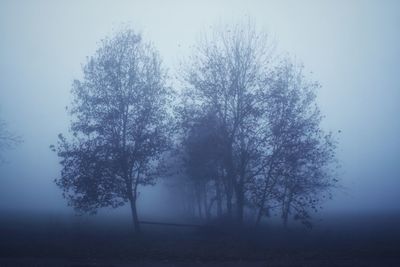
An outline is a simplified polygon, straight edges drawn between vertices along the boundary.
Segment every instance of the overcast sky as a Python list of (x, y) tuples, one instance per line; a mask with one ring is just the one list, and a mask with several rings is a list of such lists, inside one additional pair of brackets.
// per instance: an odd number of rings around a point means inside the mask
[[(342, 188), (337, 190), (332, 201), (325, 204), (327, 212), (357, 212), (387, 210), (400, 211), (400, 1), (205, 1), (9, 1), (1, 0), (0, 5), (0, 117), (7, 121), (10, 129), (22, 136), (25, 142), (17, 148), (4, 154), (9, 162), (0, 166), (0, 209), (12, 209), (19, 210), (36, 209), (56, 211), (65, 210), (65, 202), (61, 197), (61, 192), (53, 183), (54, 178), (58, 177), (60, 168), (57, 157), (48, 147), (56, 142), (58, 133), (67, 131), (69, 119), (65, 110), (70, 101), (70, 90), (73, 79), (81, 77), (81, 66), (96, 49), (100, 40), (122, 26), (127, 25), (142, 33), (145, 40), (152, 41), (159, 50), (171, 75), (180, 58), (190, 55), (190, 47), (196, 42), (201, 32), (208, 32), (213, 25), (243, 22), (249, 18), (275, 41), (279, 52), (288, 54), (304, 64), (310, 78), (320, 82), (322, 87), (318, 94), (318, 103), (326, 117), (323, 124), (325, 130), (342, 131), (339, 135), (338, 159), (342, 167), (339, 171)], [(159, 192), (154, 192), (144, 201), (150, 208), (157, 206), (160, 201)]]

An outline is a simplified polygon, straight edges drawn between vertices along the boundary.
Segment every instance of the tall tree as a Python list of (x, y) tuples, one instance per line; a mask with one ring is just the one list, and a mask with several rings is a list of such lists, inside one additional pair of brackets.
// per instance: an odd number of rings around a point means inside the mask
[(247, 204), (258, 208), (256, 223), (273, 207), (280, 207), (283, 219), (286, 224), (290, 212), (307, 225), (309, 208), (314, 209), (322, 193), (329, 191), (334, 182), (329, 169), (334, 157), (335, 144), (330, 133), (326, 134), (321, 128), (321, 115), (315, 101), (315, 90), (320, 86), (316, 83), (307, 81), (302, 73), (302, 69), (295, 66), (287, 59), (277, 61), (265, 36), (256, 32), (253, 25), (237, 25), (217, 32), (211, 39), (206, 39), (198, 45), (193, 56), (185, 68), (183, 77), (186, 85), (183, 104), (180, 114), (183, 114), (183, 123), (192, 133), (201, 130), (195, 125), (199, 118), (206, 118), (213, 114), (213, 125), (207, 128), (213, 128), (219, 144), (210, 146), (219, 151), (211, 154), (204, 142), (212, 142), (206, 138), (202, 140), (196, 139), (198, 151), (205, 155), (189, 162), (191, 166), (197, 165), (196, 174), (206, 175), (198, 169), (203, 169), (205, 162), (216, 155), (220, 166), (217, 176), (224, 186), (224, 196), (228, 215), (234, 214), (240, 224), (244, 218), (244, 209)]
[(265, 145), (270, 148), (265, 150), (265, 162), (264, 169), (256, 179), (252, 191), (259, 209), (256, 223), (260, 222), (261, 216), (273, 206), (280, 207), (283, 221), (286, 226), (290, 213), (293, 213), (295, 218), (310, 226), (308, 209), (318, 210), (318, 201), (329, 195), (329, 191), (336, 182), (333, 170), (335, 166), (334, 161), (336, 143), (331, 133), (325, 133), (321, 128), (322, 115), (316, 103), (316, 90), (321, 86), (316, 82), (309, 82), (303, 74), (303, 67), (294, 65), (290, 60), (284, 58), (275, 68), (268, 82), (268, 90), (264, 91), (261, 97), (264, 104), (263, 111), (268, 126), (264, 133), (266, 138)]
[(135, 231), (140, 232), (140, 228), (136, 203), (139, 196), (139, 186), (155, 183), (157, 161), (163, 151), (167, 148), (168, 140), (167, 136), (168, 117), (167, 106), (170, 91), (165, 84), (166, 75), (159, 56), (152, 45), (143, 42), (141, 35), (137, 34), (131, 29), (118, 32), (113, 36), (102, 41), (100, 47), (83, 68), (83, 79), (74, 81), (72, 89), (73, 100), (70, 110), (72, 118), (70, 130), (71, 136), (67, 138), (60, 134), (58, 145), (55, 149), (61, 159), (62, 170), (60, 178), (56, 179), (56, 183), (63, 191), (63, 195), (77, 211), (94, 213), (101, 207), (117, 207), (129, 202), (131, 209)]
[(197, 46), (196, 53), (192, 58), (184, 76), (187, 87), (187, 92), (190, 96), (189, 107), (203, 113), (214, 113), (217, 119), (219, 127), (219, 132), (223, 137), (221, 147), (223, 158), (223, 165), (225, 176), (224, 182), (225, 186), (227, 214), (232, 215), (234, 203), (236, 208), (235, 213), (240, 223), (243, 219), (246, 186), (249, 181), (250, 160), (257, 149), (257, 144), (252, 136), (256, 134), (257, 125), (260, 114), (259, 109), (258, 96), (263, 89), (263, 82), (268, 74), (269, 63), (271, 59), (271, 51), (265, 36), (257, 33), (252, 24), (247, 25), (237, 25), (216, 32), (212, 39), (206, 39)]

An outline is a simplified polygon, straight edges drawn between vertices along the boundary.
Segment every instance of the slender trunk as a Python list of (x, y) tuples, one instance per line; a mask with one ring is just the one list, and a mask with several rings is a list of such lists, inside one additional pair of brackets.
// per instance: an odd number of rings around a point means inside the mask
[(284, 229), (285, 228), (287, 227), (287, 222), (286, 205), (287, 191), (287, 187), (285, 187), (283, 195), (282, 209), (282, 213), (281, 217), (282, 217)]
[(265, 204), (266, 196), (266, 192), (264, 192), (263, 198), (262, 198), (256, 219), (255, 226), (258, 226), (260, 222), (262, 217)]
[(236, 192), (236, 217), (239, 224), (242, 224), (243, 222), (244, 203), (244, 194), (243, 185), (241, 182), (234, 188), (236, 189), (235, 194)]
[(139, 183), (139, 170), (136, 178), (133, 182), (133, 187), (131, 192), (128, 193), (130, 193), (129, 197), (131, 208), (133, 223), (134, 227), (134, 231), (135, 233), (139, 233), (141, 232), (139, 220), (137, 211), (137, 207), (136, 202), (137, 204), (138, 193), (137, 191)]
[[(283, 205), (282, 210), (282, 214), (283, 224), (284, 228), (287, 228), (288, 223), (288, 219), (290, 211), (290, 207), (291, 199), (290, 195), (289, 196), (285, 196)], [(287, 193), (287, 190), (285, 190), (288, 195), (289, 194), (291, 193)]]
[(233, 182), (235, 177), (233, 161), (232, 156), (232, 142), (230, 139), (227, 144), (227, 149), (225, 157), (225, 161), (224, 163), (226, 167), (225, 186), (226, 193), (226, 197), (227, 213), (229, 218), (232, 218), (232, 204), (233, 192), (234, 188), (233, 187), (234, 183)]
[(285, 186), (283, 198), (282, 212), (282, 216), (284, 228), (287, 228), (289, 214), (290, 212), (290, 207), (292, 199), (292, 192), (290, 187), (288, 187), (288, 183), (287, 178), (286, 176), (285, 182)]
[[(258, 226), (260, 222), (262, 217), (266, 199), (273, 187), (269, 188), (269, 182), (271, 173), (271, 169), (270, 169), (266, 178), (265, 186), (264, 186), (262, 199), (261, 199), (260, 203), (260, 207), (258, 212), (255, 225)], [(275, 183), (272, 183), (272, 187), (274, 184)]]
[(259, 224), (261, 220), (262, 216), (263, 207), (261, 207), (258, 212), (256, 219), (255, 226), (257, 227)]
[(278, 150), (274, 146), (273, 151), (272, 158), (270, 158), (267, 165), (268, 169), (268, 173), (264, 176), (265, 180), (265, 184), (263, 190), (263, 194), (262, 198), (260, 202), (260, 208), (259, 208), (255, 224), (255, 226), (258, 226), (261, 220), (267, 197), (271, 192), (273, 188), (275, 185), (277, 179), (276, 179), (270, 183), (272, 172), (274, 168), (275, 164), (276, 151)]
[(196, 200), (198, 207), (198, 214), (201, 219), (202, 217), (202, 205), (201, 201), (200, 190), (199, 186), (196, 186), (195, 192), (196, 196)]
[(231, 218), (232, 218), (233, 207), (232, 203), (233, 195), (233, 179), (234, 179), (232, 171), (228, 171), (226, 179), (227, 179), (226, 193), (227, 199), (226, 198), (227, 204), (227, 209), (228, 217)]
[(288, 221), (288, 211), (286, 207), (285, 208), (285, 209), (282, 215), (283, 223), (284, 228), (287, 229)]
[(202, 218), (202, 206), (199, 200), (198, 203), (198, 212), (199, 218)]
[[(240, 128), (239, 132), (240, 140), (240, 153), (239, 170), (239, 174), (238, 179), (235, 184), (236, 198), (237, 202), (236, 213), (237, 219), (239, 224), (243, 224), (244, 215), (245, 189), (245, 181), (247, 165), (246, 144), (245, 146), (244, 135)], [(242, 109), (241, 108), (241, 101), (238, 101), (238, 110)], [(241, 99), (241, 95), (242, 91), (240, 89), (239, 91), (239, 96)]]
[(190, 203), (191, 213), (193, 217), (196, 217), (196, 198), (194, 194), (191, 194), (190, 197)]
[(207, 194), (206, 187), (204, 184), (202, 188), (203, 194), (203, 203), (204, 207), (205, 219), (207, 219), (207, 221), (210, 217), (208, 206), (207, 199)]
[(216, 181), (216, 190), (217, 206), (217, 215), (219, 218), (222, 214), (222, 207), (221, 190), (220, 185), (218, 181)]
[(131, 196), (129, 199), (131, 208), (133, 222), (134, 230), (135, 233), (140, 233), (140, 225), (137, 212), (136, 201), (136, 197)]
[(227, 213), (229, 218), (233, 217), (232, 216), (232, 193), (230, 192), (228, 192), (227, 195), (226, 203), (227, 207)]
[(227, 215), (230, 219), (232, 216), (232, 200), (233, 194), (232, 183), (230, 173), (227, 173), (227, 175), (225, 175), (223, 183), (224, 188), (226, 197), (226, 205)]
[(214, 203), (216, 200), (215, 196), (214, 198), (210, 199), (209, 204), (208, 202), (207, 206), (208, 204), (207, 209), (208, 218), (211, 218), (212, 216), (212, 211)]
[(283, 219), (283, 223), (285, 228), (287, 228), (288, 224), (288, 219), (289, 217), (291, 204), (293, 195), (292, 196), (292, 192), (291, 190), (287, 190), (290, 192), (288, 192), (288, 196), (285, 207)]

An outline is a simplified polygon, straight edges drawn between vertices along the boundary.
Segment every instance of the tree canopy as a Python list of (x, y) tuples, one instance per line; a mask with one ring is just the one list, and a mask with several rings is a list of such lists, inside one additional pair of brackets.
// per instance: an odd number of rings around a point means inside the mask
[[(236, 25), (216, 32), (213, 36), (199, 43), (184, 70), (182, 75), (185, 86), (182, 104), (179, 114), (183, 131), (183, 140), (188, 139), (192, 141), (184, 143), (188, 157), (188, 176), (194, 179), (194, 186), (198, 187), (199, 175), (209, 177), (200, 181), (207, 183), (201, 187), (213, 187), (208, 191), (211, 196), (199, 196), (197, 201), (204, 201), (204, 210), (209, 210), (215, 197), (218, 203), (225, 201), (227, 215), (241, 223), (244, 219), (246, 206), (257, 211), (256, 220), (257, 224), (263, 215), (269, 214), (271, 207), (280, 207), (282, 217), (286, 224), (289, 214), (293, 213), (294, 217), (309, 225), (308, 208), (316, 209), (320, 196), (329, 195), (329, 190), (335, 183), (333, 172), (335, 144), (331, 134), (323, 131), (320, 125), (322, 117), (315, 101), (316, 97), (315, 91), (320, 87), (317, 82), (308, 81), (303, 72), (303, 67), (292, 63), (287, 57), (277, 61), (267, 37), (259, 33), (250, 25)], [(207, 122), (208, 126), (199, 127), (199, 122)], [(193, 174), (193, 165), (201, 169)], [(208, 166), (205, 159), (211, 160), (213, 164)], [(206, 167), (211, 175), (206, 175)], [(209, 134), (212, 128), (213, 135)], [(207, 141), (210, 145), (203, 144)]]
[(90, 57), (83, 69), (83, 79), (74, 81), (72, 91), (74, 98), (69, 112), (73, 118), (70, 129), (72, 135), (69, 139), (60, 134), (57, 149), (63, 167), (61, 177), (55, 181), (63, 190), (69, 204), (79, 211), (94, 212), (101, 207), (118, 207), (130, 201), (135, 228), (139, 229), (136, 205), (139, 185), (153, 184), (155, 179), (154, 170), (159, 156), (167, 147), (168, 141), (167, 130), (168, 117), (166, 109), (166, 105), (169, 95), (169, 90), (165, 83), (166, 76), (165, 71), (162, 67), (160, 58), (153, 46), (143, 41), (141, 35), (129, 30), (124, 30), (116, 33), (112, 38), (105, 38), (94, 56)]
[(82, 79), (74, 81), (72, 89), (73, 101), (69, 110), (72, 118), (69, 137), (60, 134), (58, 145), (54, 148), (61, 159), (62, 171), (56, 182), (70, 203), (77, 211), (94, 213), (101, 207), (117, 207), (130, 202), (135, 229), (140, 230), (136, 204), (139, 195), (138, 186), (154, 184), (156, 176), (174, 176), (181, 194), (185, 196), (185, 209), (202, 218), (226, 217), (241, 224), (245, 221), (254, 220), (256, 224), (273, 211), (280, 214), (285, 225), (290, 217), (310, 226), (310, 210), (317, 211), (323, 199), (329, 197), (336, 180), (334, 175), (336, 143), (331, 133), (324, 131), (321, 126), (322, 116), (316, 101), (316, 92), (321, 85), (305, 76), (303, 66), (292, 62), (288, 57), (279, 57), (274, 52), (267, 36), (257, 31), (252, 24), (228, 27), (199, 42), (189, 60), (178, 70), (184, 87), (178, 88), (181, 94), (173, 94), (170, 88), (166, 86), (167, 78), (158, 54), (152, 45), (143, 42), (142, 37), (131, 30), (123, 30), (103, 40), (100, 47), (84, 66)]

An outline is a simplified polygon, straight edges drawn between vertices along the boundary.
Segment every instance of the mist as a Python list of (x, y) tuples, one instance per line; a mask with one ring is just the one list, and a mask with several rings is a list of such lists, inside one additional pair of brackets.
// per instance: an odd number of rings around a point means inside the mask
[[(315, 98), (323, 116), (322, 127), (324, 131), (332, 131), (337, 139), (336, 159), (339, 165), (337, 172), (338, 183), (332, 192), (332, 199), (324, 201), (322, 210), (312, 215), (316, 226), (326, 225), (333, 228), (331, 218), (362, 215), (369, 217), (400, 216), (400, 125), (398, 116), (400, 112), (400, 78), (399, 74), (400, 48), (400, 5), (397, 1), (184, 1), (87, 1), (83, 2), (57, 1), (0, 1), (0, 118), (6, 122), (8, 129), (24, 140), (13, 148), (2, 151), (4, 162), (0, 164), (0, 221), (10, 219), (9, 214), (50, 214), (60, 216), (75, 216), (74, 208), (68, 206), (54, 180), (60, 177), (61, 168), (57, 154), (50, 150), (49, 146), (57, 143), (58, 133), (67, 133), (71, 119), (66, 108), (72, 101), (71, 90), (73, 79), (82, 79), (82, 67), (98, 48), (102, 39), (125, 27), (131, 27), (154, 45), (159, 52), (163, 66), (167, 68), (169, 81), (172, 87), (179, 87), (180, 83), (176, 78), (181, 62), (191, 56), (197, 41), (220, 25), (227, 25), (251, 20), (276, 47), (276, 55), (288, 56), (304, 66), (305, 76), (322, 84)], [(170, 180), (160, 177), (155, 186), (139, 187), (138, 211), (143, 220), (155, 219), (170, 222), (186, 221), (179, 207), (181, 201), (170, 187)], [(120, 218), (130, 223), (130, 210), (127, 205), (116, 209), (109, 208), (99, 209), (100, 218)]]
[(195, 3), (172, 2), (167, 5), (156, 1), (144, 3), (133, 3), (123, 2), (117, 6), (106, 2), (78, 4), (42, 2), (22, 4), (14, 1), (2, 2), (1, 15), (1, 74), (1, 106), (2, 116), (14, 131), (23, 137), (24, 144), (7, 154), (7, 164), (1, 166), (1, 208), (6, 209), (40, 209), (65, 210), (65, 204), (52, 180), (58, 176), (57, 158), (47, 147), (56, 142), (57, 134), (67, 129), (69, 120), (65, 108), (70, 102), (69, 90), (73, 79), (81, 76), (80, 68), (86, 57), (92, 54), (98, 42), (117, 27), (128, 24), (140, 29), (148, 39), (155, 43), (171, 73), (181, 57), (188, 54), (199, 33), (220, 22), (227, 23), (250, 16), (261, 27), (267, 30), (270, 36), (275, 39), (280, 49), (296, 56), (322, 85), (317, 99), (325, 116), (324, 125), (327, 130), (341, 130), (338, 158), (342, 166), (341, 180), (343, 187), (329, 204), (325, 211), (399, 211), (397, 206), (400, 185), (398, 160), (400, 143), (398, 139), (400, 128), (397, 117), (399, 110), (397, 102), (400, 97), (399, 81), (396, 65), (400, 58), (398, 47), (400, 41), (396, 26), (400, 20), (395, 2), (361, 4), (356, 1), (349, 3), (324, 3), (310, 2), (306, 4), (269, 2), (263, 3), (256, 2), (246, 5), (239, 2)]

